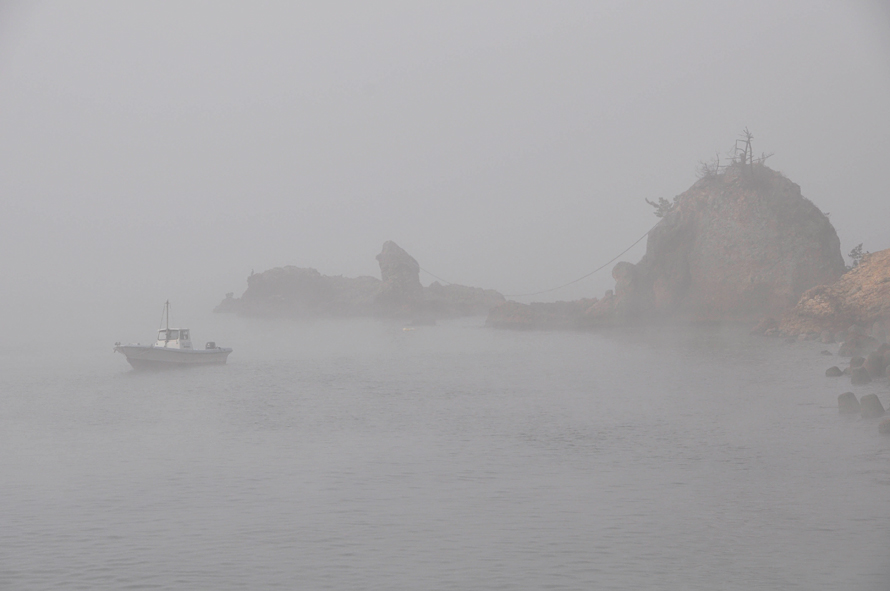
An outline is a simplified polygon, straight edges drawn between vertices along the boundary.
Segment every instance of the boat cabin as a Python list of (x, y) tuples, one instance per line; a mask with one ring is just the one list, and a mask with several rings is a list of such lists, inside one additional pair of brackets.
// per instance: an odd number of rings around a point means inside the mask
[(179, 349), (192, 349), (192, 344), (190, 338), (190, 329), (166, 328), (159, 330), (158, 339), (155, 345), (157, 347), (161, 347)]

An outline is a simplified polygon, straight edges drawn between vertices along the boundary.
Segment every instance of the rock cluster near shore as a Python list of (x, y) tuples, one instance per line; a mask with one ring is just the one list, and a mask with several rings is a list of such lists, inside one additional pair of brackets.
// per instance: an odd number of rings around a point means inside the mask
[(838, 279), (845, 269), (838, 236), (825, 214), (801, 195), (800, 186), (762, 164), (735, 164), (722, 173), (705, 176), (677, 198), (660, 223), (649, 233), (646, 254), (636, 265), (621, 261), (612, 270), (616, 288), (602, 299), (527, 305), (510, 302), (494, 308), (487, 319), (490, 326), (505, 328), (580, 328), (621, 324), (638, 321), (755, 322), (765, 316), (778, 316), (794, 305), (806, 290)]
[(382, 279), (368, 276), (353, 278), (323, 275), (314, 269), (291, 266), (278, 267), (247, 277), (248, 288), (239, 299), (230, 293), (213, 311), (223, 313), (233, 313), (248, 316), (283, 317), (359, 317), (363, 316), (404, 318), (423, 323), (433, 322), (437, 319), (487, 314), (490, 309), (507, 300), (497, 291), (452, 284), (442, 285), (437, 282), (427, 287), (422, 286), (419, 278), (420, 266), (414, 258), (395, 243), (388, 240), (377, 257)]
[(795, 306), (783, 316), (781, 321), (776, 327), (776, 334), (787, 336), (828, 333), (833, 334), (848, 331), (852, 325), (862, 327), (875, 334), (865, 335), (876, 341), (885, 341), (887, 329), (890, 325), (890, 249), (864, 255), (859, 264), (836, 281), (814, 287), (805, 292)]

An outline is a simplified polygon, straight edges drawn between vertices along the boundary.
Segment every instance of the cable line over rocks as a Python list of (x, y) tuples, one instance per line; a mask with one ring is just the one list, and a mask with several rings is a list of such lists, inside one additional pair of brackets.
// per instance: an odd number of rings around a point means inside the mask
[[(544, 294), (559, 290), (579, 282), (591, 276), (607, 267), (623, 256), (644, 239), (656, 227), (654, 226), (645, 233), (623, 251), (607, 262), (584, 275), (567, 283), (551, 288), (535, 292), (511, 294), (504, 294), (504, 297), (526, 297)], [(453, 282), (449, 282), (441, 278), (421, 267), (421, 270), (434, 278), (447, 284), (453, 284)]]
[(559, 290), (579, 282), (591, 276), (607, 267), (623, 256), (644, 239), (656, 227), (654, 226), (645, 233), (627, 248), (610, 260), (592, 271), (574, 280), (559, 286), (535, 292), (515, 294), (504, 294), (505, 297), (523, 297), (539, 295)]

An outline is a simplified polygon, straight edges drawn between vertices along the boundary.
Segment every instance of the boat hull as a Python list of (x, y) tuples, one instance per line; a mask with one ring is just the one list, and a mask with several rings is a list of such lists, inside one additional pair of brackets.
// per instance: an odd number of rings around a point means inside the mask
[(136, 369), (158, 369), (204, 365), (214, 365), (225, 364), (228, 356), (233, 349), (227, 348), (201, 349), (179, 349), (142, 345), (118, 345), (114, 350), (124, 355), (132, 367)]

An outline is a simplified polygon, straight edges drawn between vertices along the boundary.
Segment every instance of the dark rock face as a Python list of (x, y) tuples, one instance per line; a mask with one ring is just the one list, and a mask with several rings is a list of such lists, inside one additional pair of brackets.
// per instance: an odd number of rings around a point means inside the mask
[(838, 396), (838, 409), (840, 414), (857, 414), (861, 412), (861, 408), (860, 403), (853, 392), (846, 392)]
[(839, 377), (843, 375), (843, 371), (836, 366), (834, 366), (827, 369), (825, 373), (826, 377)]
[(762, 165), (749, 170), (741, 166), (730, 167), (725, 174), (703, 179), (677, 198), (675, 207), (649, 235), (646, 254), (637, 265), (624, 264), (616, 277), (616, 309), (709, 321), (742, 320), (749, 321), (767, 316), (777, 317), (793, 306), (808, 288), (836, 280), (845, 270), (837, 234), (825, 215), (801, 195), (800, 187), (778, 173)]
[(851, 378), (851, 383), (855, 385), (861, 385), (870, 383), (872, 380), (867, 370), (863, 367), (858, 367), (856, 368), (852, 368), (850, 372)]
[(881, 416), (885, 414), (885, 409), (876, 394), (869, 394), (864, 396), (860, 399), (861, 411), (861, 416), (864, 418), (872, 418)]

